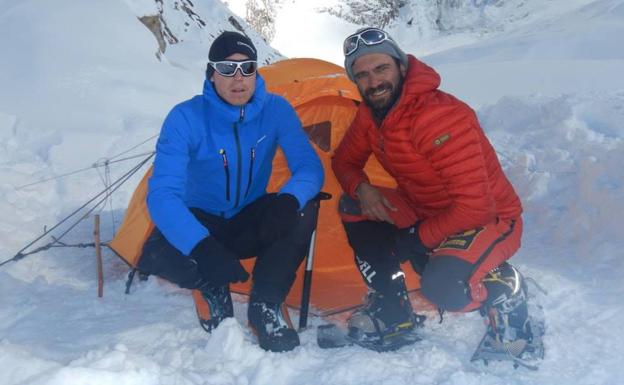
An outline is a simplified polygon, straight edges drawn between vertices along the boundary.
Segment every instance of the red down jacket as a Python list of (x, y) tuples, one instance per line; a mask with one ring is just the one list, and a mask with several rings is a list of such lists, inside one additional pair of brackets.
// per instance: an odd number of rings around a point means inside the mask
[(387, 172), (397, 181), (398, 191), (423, 221), (420, 227), (420, 237), (426, 246), (435, 247), (447, 236), (492, 222), (497, 218), (514, 219), (521, 215), (522, 209), (520, 201), (512, 186), (504, 174), (494, 150), (481, 128), (473, 110), (464, 103), (452, 96), (439, 90), (440, 76), (432, 69), (409, 54), (409, 66), (400, 98), (379, 127), (375, 123), (370, 110), (364, 103), (360, 104), (356, 117), (332, 157), (332, 168), (345, 192), (353, 196), (356, 187), (363, 181), (370, 181), (362, 169), (372, 152)]

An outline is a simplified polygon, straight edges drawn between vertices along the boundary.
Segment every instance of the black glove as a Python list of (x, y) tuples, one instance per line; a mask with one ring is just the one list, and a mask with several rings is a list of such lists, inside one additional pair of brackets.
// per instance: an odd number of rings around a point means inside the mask
[(420, 220), (413, 225), (407, 228), (401, 229), (396, 233), (395, 246), (395, 250), (397, 255), (401, 261), (409, 260), (412, 266), (417, 273), (421, 274), (429, 258), (430, 249), (425, 246), (420, 238), (419, 234)]
[(198, 270), (203, 280), (210, 284), (218, 287), (237, 282), (245, 282), (250, 276), (242, 266), (237, 256), (212, 236), (208, 236), (199, 242), (193, 249), (189, 257), (196, 261), (198, 266)]
[(284, 236), (288, 233), (293, 230), (297, 223), (299, 214), (298, 212), (299, 206), (299, 202), (293, 195), (285, 193), (285, 194), (274, 195), (270, 202), (267, 205), (260, 223), (259, 233), (262, 240), (271, 243)]

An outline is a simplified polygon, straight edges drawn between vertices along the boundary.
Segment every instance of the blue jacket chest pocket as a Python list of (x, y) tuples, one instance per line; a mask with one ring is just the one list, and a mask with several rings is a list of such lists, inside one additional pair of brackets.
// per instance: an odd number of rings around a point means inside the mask
[(229, 160), (230, 154), (224, 149), (216, 148), (212, 145), (204, 145), (192, 156), (189, 162), (189, 177), (193, 176), (188, 182), (190, 189), (195, 191), (207, 188), (212, 191), (219, 190), (224, 191), (224, 197), (228, 202), (231, 198), (230, 186), (231, 182), (231, 165)]

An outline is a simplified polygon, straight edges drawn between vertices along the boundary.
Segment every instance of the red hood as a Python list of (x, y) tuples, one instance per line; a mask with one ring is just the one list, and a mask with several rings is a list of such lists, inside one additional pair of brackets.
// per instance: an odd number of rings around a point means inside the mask
[(401, 103), (406, 101), (402, 99), (410, 99), (415, 96), (437, 89), (440, 85), (441, 79), (439, 74), (432, 68), (417, 59), (413, 55), (408, 55), (408, 69), (400, 100)]

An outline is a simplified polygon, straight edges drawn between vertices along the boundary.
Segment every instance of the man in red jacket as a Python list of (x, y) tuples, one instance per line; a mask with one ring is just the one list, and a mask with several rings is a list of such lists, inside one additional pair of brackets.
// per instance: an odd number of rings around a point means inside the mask
[[(345, 67), (348, 76), (357, 86), (364, 100), (333, 157), (332, 168), (345, 192), (339, 204), (345, 229), (363, 279), (371, 290), (366, 306), (351, 317), (349, 325), (358, 337), (372, 339), (409, 332), (415, 325), (415, 318), (408, 299), (400, 262), (408, 261), (421, 278), (421, 293), (442, 311), (467, 311), (479, 309), (490, 318), (489, 335), (501, 342), (500, 349), (518, 348), (518, 356), (532, 340), (526, 301), (526, 285), (518, 270), (506, 262), (519, 248), (522, 229), (521, 202), (504, 173), (493, 148), (481, 128), (473, 110), (455, 97), (439, 90), (440, 77), (434, 70), (411, 55), (406, 55), (385, 31), (374, 28), (363, 28), (344, 41)], [(396, 182), (396, 189), (382, 188), (371, 184), (363, 168), (372, 153)]]

